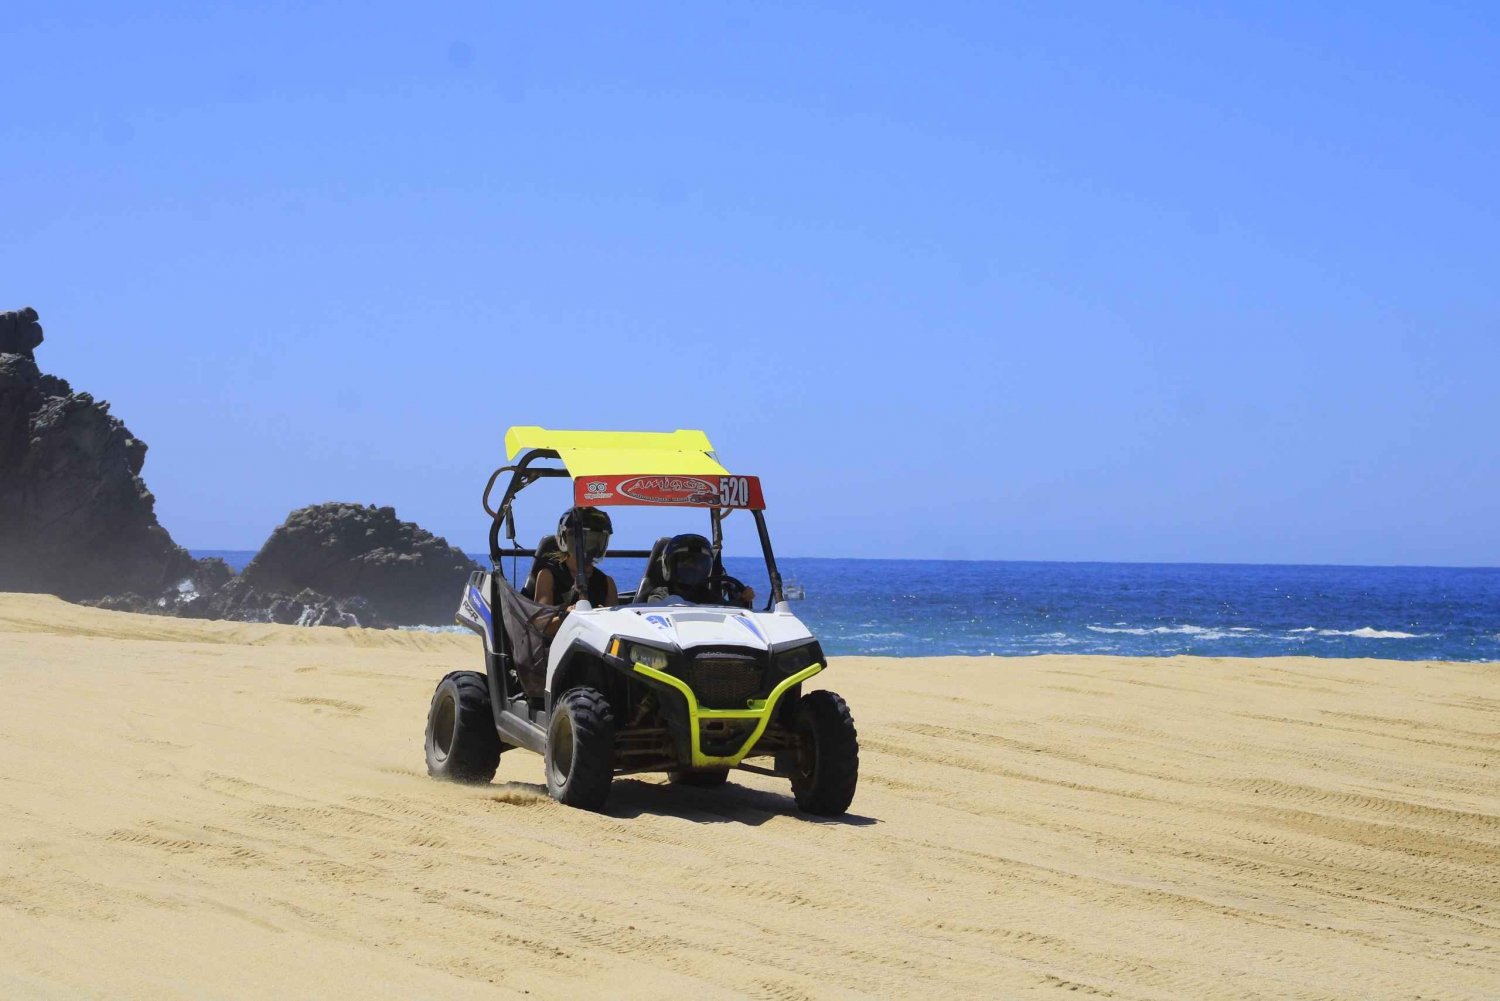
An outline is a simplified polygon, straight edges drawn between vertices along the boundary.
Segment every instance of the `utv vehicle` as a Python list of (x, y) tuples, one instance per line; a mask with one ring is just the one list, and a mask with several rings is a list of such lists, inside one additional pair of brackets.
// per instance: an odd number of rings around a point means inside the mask
[[(764, 502), (758, 477), (731, 474), (719, 463), (702, 431), (663, 433), (552, 431), (537, 427), (513, 427), (505, 437), (509, 465), (494, 471), (485, 489), (491, 569), (471, 575), (455, 619), (482, 636), (485, 670), (450, 673), (438, 685), (431, 702), (425, 741), (429, 775), (462, 782), (489, 783), (504, 750), (523, 749), (542, 754), (548, 794), (566, 805), (601, 810), (615, 776), (664, 771), (676, 783), (704, 787), (722, 786), (732, 769), (788, 778), (799, 809), (828, 817), (847, 811), (857, 784), (859, 742), (845, 700), (826, 690), (804, 692), (802, 686), (827, 666), (819, 643), (786, 603), (763, 514)], [(706, 510), (715, 583), (724, 583), (722, 520), (737, 510), (748, 510), (755, 523), (770, 582), (768, 601), (759, 612), (726, 603), (694, 604), (662, 593), (661, 538), (652, 549), (610, 550), (604, 555), (647, 559), (645, 575), (633, 591), (621, 589), (616, 606), (596, 608), (581, 599), (548, 639), (546, 631), (561, 611), (531, 600), (538, 568), (561, 544), (547, 535), (535, 550), (517, 547), (513, 503), (524, 487), (546, 477), (570, 477), (577, 506), (646, 505)], [(581, 520), (565, 546), (574, 554), (586, 554)], [(577, 594), (588, 595), (589, 559), (578, 561)], [(527, 581), (517, 586), (519, 557), (532, 559)], [(493, 488), (506, 473), (510, 478), (497, 504), (492, 505)], [(502, 570), (506, 556), (512, 560), (511, 579)]]

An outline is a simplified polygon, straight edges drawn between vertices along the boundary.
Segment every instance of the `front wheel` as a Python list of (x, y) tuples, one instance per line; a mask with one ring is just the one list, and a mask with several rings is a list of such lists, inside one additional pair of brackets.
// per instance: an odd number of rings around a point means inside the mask
[(492, 713), (487, 680), (483, 674), (467, 671), (450, 673), (439, 682), (431, 701), (425, 736), (426, 759), (429, 776), (458, 782), (484, 784), (491, 782), (497, 769), (502, 746)]
[(795, 800), (799, 808), (808, 813), (824, 816), (837, 816), (847, 811), (855, 794), (858, 775), (858, 739), (852, 716), (845, 701), (834, 692), (814, 691), (804, 696), (799, 703), (794, 728), (799, 743), (791, 770), (791, 782)]
[(555, 702), (549, 723), (545, 753), (547, 790), (554, 799), (566, 805), (596, 812), (603, 807), (612, 783), (615, 736), (612, 710), (604, 696), (592, 687), (577, 687), (566, 692)]

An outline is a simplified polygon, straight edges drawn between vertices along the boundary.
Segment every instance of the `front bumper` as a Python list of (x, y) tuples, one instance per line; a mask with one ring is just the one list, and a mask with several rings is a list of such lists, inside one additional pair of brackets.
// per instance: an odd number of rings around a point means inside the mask
[[(790, 689), (821, 672), (825, 664), (815, 663), (785, 678), (775, 685), (764, 699), (749, 700), (745, 709), (714, 709), (702, 707), (692, 689), (685, 681), (671, 674), (640, 663), (632, 663), (631, 670), (643, 678), (671, 688), (682, 695), (687, 709), (692, 768), (735, 767), (751, 752), (765, 731), (780, 700)], [(752, 730), (738, 749), (728, 754), (708, 754), (702, 749), (704, 725), (727, 721), (752, 724)]]

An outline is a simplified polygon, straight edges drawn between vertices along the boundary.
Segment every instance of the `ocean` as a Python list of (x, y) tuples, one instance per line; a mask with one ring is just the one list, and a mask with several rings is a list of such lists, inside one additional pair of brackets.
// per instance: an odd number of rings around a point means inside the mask
[[(1295, 655), (1423, 660), (1500, 661), (1500, 569), (1310, 566), (894, 560), (778, 558), (783, 578), (801, 584), (807, 597), (792, 604), (831, 654), (905, 656), (1073, 653), (1154, 656), (1181, 654), (1253, 657)], [(728, 558), (725, 567), (766, 596), (764, 564), (757, 558)], [(633, 588), (642, 573), (642, 560), (607, 560), (603, 565), (624, 591)], [(248, 551), (199, 550), (194, 556), (219, 556), (239, 570), (255, 555)]]

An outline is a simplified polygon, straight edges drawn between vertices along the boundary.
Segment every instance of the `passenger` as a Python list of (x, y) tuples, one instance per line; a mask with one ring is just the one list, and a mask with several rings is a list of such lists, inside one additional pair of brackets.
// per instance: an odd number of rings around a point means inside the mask
[(713, 574), (713, 553), (709, 540), (701, 535), (684, 534), (673, 537), (662, 550), (660, 561), (660, 577), (665, 583), (647, 595), (648, 600), (676, 596), (697, 604), (732, 604), (747, 608), (752, 607), (755, 595), (753, 589), (734, 578), (724, 575), (715, 578)]
[(542, 628), (547, 637), (555, 635), (562, 621), (583, 596), (579, 594), (576, 583), (579, 572), (579, 554), (572, 551), (575, 527), (581, 523), (584, 537), (584, 557), (591, 567), (587, 598), (594, 608), (614, 605), (618, 599), (616, 584), (612, 578), (594, 565), (607, 551), (612, 525), (607, 513), (595, 508), (573, 507), (560, 519), (556, 535), (559, 550), (544, 557), (545, 565), (538, 570), (535, 585), (535, 602), (563, 609), (563, 614), (552, 619)]

